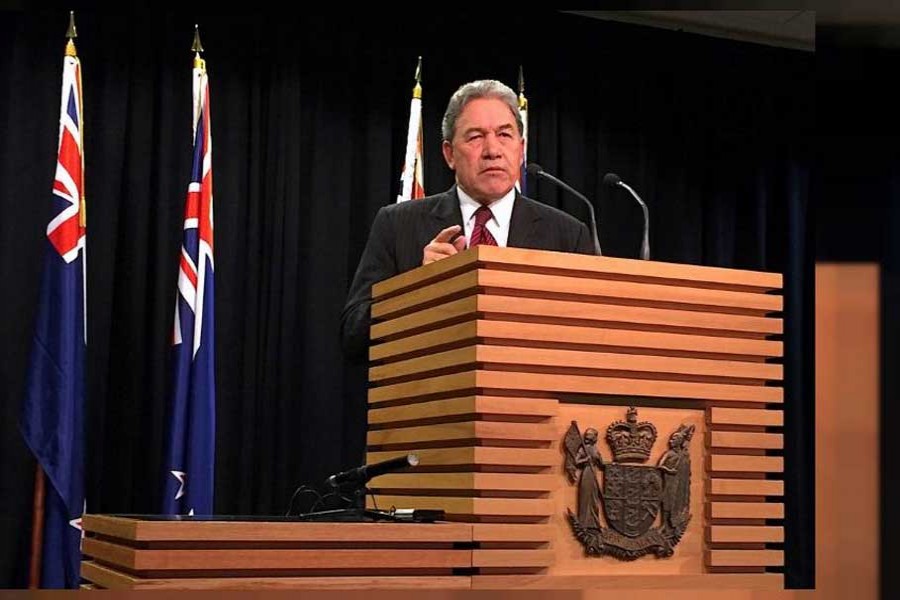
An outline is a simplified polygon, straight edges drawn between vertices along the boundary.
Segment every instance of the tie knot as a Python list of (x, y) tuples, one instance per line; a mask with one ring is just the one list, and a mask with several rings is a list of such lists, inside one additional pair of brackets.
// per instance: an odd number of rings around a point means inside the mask
[(486, 206), (481, 206), (474, 212), (475, 220), (476, 224), (483, 227), (493, 216), (492, 211)]

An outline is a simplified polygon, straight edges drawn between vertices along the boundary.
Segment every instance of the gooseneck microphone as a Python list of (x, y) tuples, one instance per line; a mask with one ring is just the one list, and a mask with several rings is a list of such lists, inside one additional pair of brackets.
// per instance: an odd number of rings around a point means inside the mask
[(365, 465), (330, 476), (326, 481), (329, 486), (336, 487), (348, 484), (363, 485), (373, 478), (387, 473), (403, 469), (411, 466), (415, 466), (419, 464), (419, 457), (415, 454), (408, 454), (369, 465)]
[(590, 218), (590, 226), (595, 252), (598, 256), (602, 255), (598, 234), (598, 229), (593, 205), (584, 195), (574, 189), (564, 182), (543, 170), (541, 166), (535, 163), (529, 163), (525, 169), (528, 173), (541, 178), (547, 179), (582, 200), (588, 207)]
[(644, 220), (643, 238), (640, 253), (641, 260), (649, 260), (650, 256), (649, 237), (649, 217), (648, 208), (635, 191), (629, 186), (623, 182), (619, 176), (613, 173), (607, 173), (602, 180), (604, 184), (611, 187), (621, 187), (627, 190), (642, 208)]

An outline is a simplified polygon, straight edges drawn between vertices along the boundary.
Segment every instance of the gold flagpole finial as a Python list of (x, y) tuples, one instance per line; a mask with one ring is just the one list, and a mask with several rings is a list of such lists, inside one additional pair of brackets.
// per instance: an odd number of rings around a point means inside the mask
[(70, 11), (70, 16), (69, 23), (66, 35), (67, 38), (72, 39), (76, 38), (77, 34), (74, 17), (74, 11)]
[(66, 34), (68, 40), (66, 46), (66, 56), (77, 56), (74, 40), (77, 36), (77, 32), (74, 17), (74, 11), (70, 11), (70, 16), (69, 23)]
[(199, 28), (198, 24), (195, 24), (195, 31), (191, 50), (195, 53), (194, 62), (194, 68), (205, 68), (205, 61), (200, 56), (200, 52), (204, 52), (199, 34)]
[(195, 23), (195, 31), (191, 50), (196, 53), (203, 52), (204, 50), (200, 39), (199, 32), (199, 25)]
[(422, 95), (421, 79), (422, 69), (422, 58), (420, 55), (418, 58), (417, 65), (414, 76), (416, 83), (413, 90), (413, 97), (416, 98), (421, 99)]

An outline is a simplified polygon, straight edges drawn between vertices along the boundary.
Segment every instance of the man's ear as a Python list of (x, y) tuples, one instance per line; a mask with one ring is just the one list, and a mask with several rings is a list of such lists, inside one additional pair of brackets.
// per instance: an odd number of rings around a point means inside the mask
[(448, 166), (451, 170), (455, 170), (455, 165), (453, 155), (453, 150), (451, 142), (444, 140), (442, 143), (442, 152), (446, 162)]

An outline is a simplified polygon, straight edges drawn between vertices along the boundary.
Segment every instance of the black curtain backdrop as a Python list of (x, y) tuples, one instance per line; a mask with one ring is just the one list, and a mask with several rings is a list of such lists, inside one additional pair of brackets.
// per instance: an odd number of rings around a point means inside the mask
[[(397, 196), (416, 56), (424, 56), (425, 190), (444, 191), (453, 180), (440, 155), (439, 122), (450, 95), (462, 82), (495, 77), (515, 87), (519, 64), (524, 67), (530, 110), (529, 157), (595, 200), (605, 255), (636, 258), (640, 242), (641, 210), (624, 192), (612, 194), (600, 185), (605, 172), (614, 171), (638, 190), (651, 209), (652, 258), (667, 261), (785, 272), (787, 433), (786, 474), (788, 496), (787, 581), (791, 586), (812, 586), (813, 562), (813, 507), (812, 285), (809, 200), (814, 94), (813, 54), (606, 22), (550, 11), (509, 14), (444, 12), (434, 17), (354, 13), (231, 15), (178, 12), (110, 15), (86, 11), (77, 14), (84, 85), (89, 295), (87, 512), (152, 513), (159, 504), (169, 341), (191, 141), (190, 47), (194, 23), (199, 23), (210, 76), (216, 228), (217, 448), (215, 511), (220, 514), (282, 514), (296, 485), (315, 482), (363, 460), (365, 420), (364, 370), (345, 366), (339, 348), (339, 314), (375, 212)], [(28, 355), (57, 143), (61, 68), (67, 12), (0, 12), (0, 209), (0, 376), (0, 446), (4, 473), (0, 479), (0, 587), (24, 586), (30, 527), (33, 464), (16, 427)], [(585, 218), (580, 202), (529, 180), (529, 195)]]

